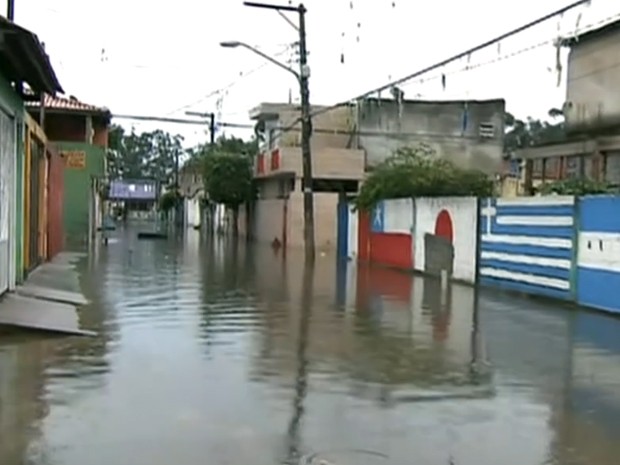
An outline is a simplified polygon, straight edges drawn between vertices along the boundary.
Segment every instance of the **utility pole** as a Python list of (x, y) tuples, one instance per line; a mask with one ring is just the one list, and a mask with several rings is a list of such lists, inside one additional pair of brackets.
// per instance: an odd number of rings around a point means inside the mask
[(302, 132), (301, 136), (304, 189), (304, 235), (306, 254), (307, 259), (314, 260), (315, 256), (314, 219), (313, 184), (311, 149), (312, 121), (310, 111), (309, 76), (307, 61), (307, 49), (305, 19), (306, 9), (304, 5), (300, 3), (299, 9), (300, 63), (300, 86), (301, 94)]
[(212, 148), (215, 144), (215, 113), (211, 112), (202, 113), (189, 111), (184, 113), (189, 116), (197, 116), (203, 118), (209, 118), (209, 122), (210, 144)]
[(8, 0), (7, 7), (7, 19), (12, 22), (14, 21), (15, 11), (15, 0)]
[(298, 74), (301, 97), (301, 142), (302, 158), (304, 209), (304, 239), (306, 259), (311, 261), (315, 260), (314, 213), (313, 182), (311, 145), (312, 127), (312, 120), (310, 102), (309, 82), (310, 72), (307, 62), (308, 57), (305, 18), (307, 11), (303, 3), (296, 6), (275, 5), (252, 2), (244, 2), (245, 6), (275, 10), (282, 14), (282, 11), (295, 12), (299, 15), (299, 27), (295, 26), (291, 21), (286, 21), (299, 32), (300, 71)]

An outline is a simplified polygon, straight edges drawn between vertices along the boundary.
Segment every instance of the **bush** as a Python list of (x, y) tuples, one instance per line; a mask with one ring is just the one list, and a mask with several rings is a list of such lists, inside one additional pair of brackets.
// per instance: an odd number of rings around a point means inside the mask
[(553, 194), (558, 195), (574, 195), (578, 196), (614, 193), (616, 190), (609, 183), (596, 181), (585, 179), (567, 179), (565, 180), (557, 181), (543, 184), (536, 190), (543, 195), (549, 195)]
[(161, 196), (159, 200), (159, 210), (166, 213), (174, 209), (181, 201), (181, 197), (178, 191), (168, 191)]
[(361, 188), (356, 204), (357, 208), (370, 209), (381, 200), (393, 198), (416, 197), (464, 196), (487, 197), (493, 195), (493, 181), (484, 173), (478, 170), (469, 170), (458, 168), (451, 162), (437, 158), (431, 148), (425, 145), (413, 148), (409, 147), (399, 149), (391, 156), (375, 168)]

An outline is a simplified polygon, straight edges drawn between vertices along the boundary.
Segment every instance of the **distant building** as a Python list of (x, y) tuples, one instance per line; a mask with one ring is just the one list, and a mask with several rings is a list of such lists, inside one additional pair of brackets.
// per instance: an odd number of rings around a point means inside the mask
[(66, 97), (45, 95), (43, 103), (43, 115), (40, 101), (27, 102), (27, 111), (34, 119), (41, 120), (50, 141), (54, 142), (65, 162), (64, 226), (68, 241), (82, 242), (86, 239), (91, 222), (101, 225), (102, 207), (98, 194), (102, 181), (106, 176), (106, 151), (108, 144), (108, 135), (111, 113), (107, 108), (99, 107), (81, 102), (74, 97)]
[(424, 144), (433, 149), (437, 157), (449, 160), (464, 168), (479, 169), (491, 175), (499, 173), (502, 168), (504, 132), (505, 101), (501, 99), (477, 101), (473, 100), (440, 101), (404, 100), (400, 102), (393, 100), (371, 98), (358, 101), (354, 118), (355, 138), (353, 144), (365, 152), (366, 167), (371, 168), (384, 160), (400, 147)]
[[(438, 101), (365, 99), (353, 104), (330, 108), (313, 106), (312, 164), (315, 211), (315, 238), (318, 249), (335, 248), (338, 200), (340, 196), (356, 193), (365, 177), (365, 173), (390, 156), (397, 148), (423, 144), (430, 146), (438, 157), (450, 160), (465, 168), (478, 168), (492, 175), (502, 170), (505, 101), (501, 100), (475, 101)], [(262, 135), (260, 150), (255, 162), (255, 178), (258, 183), (259, 199), (245, 228), (259, 240), (294, 245), (303, 245), (303, 186), (301, 147), (300, 107), (293, 104), (265, 103), (252, 111), (250, 116), (257, 122), (257, 128)]]
[(179, 185), (180, 193), (184, 199), (184, 224), (190, 227), (200, 226), (201, 222), (201, 200), (204, 196), (204, 183), (200, 164), (189, 162), (179, 170)]
[[(256, 158), (254, 172), (258, 187), (258, 199), (250, 216), (242, 215), (241, 231), (245, 231), (260, 241), (275, 242), (282, 245), (303, 246), (303, 191), (301, 143), (299, 127), (295, 122), (299, 115), (299, 107), (295, 105), (265, 103), (253, 110), (250, 115), (264, 130), (259, 153)], [(314, 134), (312, 138), (312, 159), (315, 223), (315, 242), (318, 249), (325, 250), (335, 248), (337, 233), (337, 210), (339, 195), (356, 192), (364, 175), (364, 151), (352, 147), (347, 132), (350, 128), (348, 116), (351, 110), (347, 108), (339, 108), (313, 118)], [(282, 133), (281, 127), (296, 126), (291, 132)], [(321, 107), (312, 107), (315, 111)]]
[(567, 75), (567, 96), (563, 109), (565, 117), (566, 138), (564, 142), (533, 147), (521, 150), (516, 155), (527, 162), (527, 175), (533, 185), (550, 180), (573, 178), (586, 178), (620, 184), (620, 91), (618, 85), (620, 81), (620, 68), (617, 63), (620, 52), (620, 21), (616, 21), (599, 28), (591, 30), (565, 40), (564, 44), (570, 48)]

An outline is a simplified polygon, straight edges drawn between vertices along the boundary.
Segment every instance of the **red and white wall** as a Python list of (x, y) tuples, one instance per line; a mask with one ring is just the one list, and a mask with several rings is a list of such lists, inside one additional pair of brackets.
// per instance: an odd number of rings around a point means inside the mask
[[(469, 283), (475, 283), (477, 256), (476, 252), (478, 215), (476, 198), (456, 197), (428, 198), (415, 199), (415, 265), (414, 269), (423, 272), (431, 272), (441, 268), (446, 255), (451, 252), (452, 258), (450, 273), (452, 278), (458, 280)], [(434, 259), (438, 263), (431, 263)], [(440, 248), (445, 250), (436, 250)]]
[(391, 267), (407, 269), (413, 269), (413, 245), (414, 207), (412, 199), (393, 199), (380, 202), (371, 212), (361, 213), (358, 223), (358, 249), (360, 259), (369, 261)]
[(349, 259), (367, 261), (394, 268), (414, 270), (438, 276), (442, 270), (446, 270), (451, 278), (468, 283), (475, 282), (477, 258), (476, 254), (478, 219), (476, 198), (455, 197), (451, 198), (392, 199), (380, 202), (371, 212), (357, 212), (350, 208), (347, 228), (348, 245), (347, 254)]

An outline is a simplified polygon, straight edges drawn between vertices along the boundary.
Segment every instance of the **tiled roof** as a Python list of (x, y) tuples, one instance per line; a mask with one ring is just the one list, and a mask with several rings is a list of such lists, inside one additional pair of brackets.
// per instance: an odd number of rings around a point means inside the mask
[[(106, 114), (110, 113), (108, 109), (104, 107), (100, 107), (84, 103), (72, 96), (67, 97), (65, 96), (51, 96), (46, 94), (44, 98), (44, 104), (46, 109), (53, 110), (58, 110), (72, 112), (90, 113), (101, 114)], [(29, 101), (26, 105), (33, 107), (39, 107), (39, 102), (35, 101)]]

